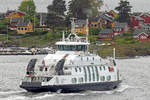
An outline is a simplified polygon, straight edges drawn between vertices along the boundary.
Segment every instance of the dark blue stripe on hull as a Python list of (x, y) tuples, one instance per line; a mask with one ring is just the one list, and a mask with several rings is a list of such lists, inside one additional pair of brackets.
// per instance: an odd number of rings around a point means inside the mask
[(105, 82), (93, 83), (79, 84), (69, 85), (71, 84), (67, 85), (61, 85), (45, 86), (41, 86), (39, 82), (38, 85), (35, 83), (25, 83), (20, 86), (22, 88), (28, 90), (26, 91), (35, 92), (48, 92), (46, 91), (56, 92), (56, 91), (61, 89), (62, 91), (60, 92), (76, 92), (89, 90), (96, 91), (100, 91), (111, 90), (117, 87), (121, 81), (117, 81), (113, 82)]

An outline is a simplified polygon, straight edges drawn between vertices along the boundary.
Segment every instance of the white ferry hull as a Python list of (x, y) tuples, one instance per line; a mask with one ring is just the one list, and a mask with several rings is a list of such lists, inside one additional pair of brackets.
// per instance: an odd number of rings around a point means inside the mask
[(48, 92), (48, 91), (52, 92), (56, 92), (60, 90), (62, 91), (60, 92), (66, 92), (64, 93), (72, 92), (87, 91), (85, 90), (100, 91), (111, 90), (117, 88), (118, 86), (121, 82), (121, 80), (117, 80), (119, 81), (108, 82), (104, 82), (90, 83), (76, 84), (60, 85), (54, 85), (42, 86), (40, 82), (23, 82), (21, 86), (20, 84), (20, 87), (30, 92)]

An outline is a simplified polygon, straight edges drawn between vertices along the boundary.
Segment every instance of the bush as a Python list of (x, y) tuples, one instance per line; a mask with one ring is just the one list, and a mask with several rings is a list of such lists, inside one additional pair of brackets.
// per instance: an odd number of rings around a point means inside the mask
[(98, 33), (99, 33), (101, 29), (99, 28), (90, 28), (89, 31), (90, 35), (98, 35)]

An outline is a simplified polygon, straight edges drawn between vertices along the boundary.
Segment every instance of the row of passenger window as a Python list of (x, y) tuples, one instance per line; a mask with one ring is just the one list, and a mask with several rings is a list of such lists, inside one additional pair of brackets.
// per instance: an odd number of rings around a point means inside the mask
[[(83, 77), (80, 78), (72, 78), (72, 83), (77, 83), (77, 81), (80, 83), (83, 83), (84, 81)], [(100, 79), (101, 81), (110, 81), (111, 80), (111, 76), (110, 75), (106, 77), (105, 76), (100, 76)], [(77, 80), (78, 79), (78, 80)], [(86, 82), (86, 81), (85, 81)]]
[(33, 82), (47, 82), (53, 78), (51, 77), (32, 77), (31, 80)]
[[(88, 66), (87, 68), (89, 69), (89, 67), (91, 67), (93, 72), (95, 70), (93, 68), (95, 67), (96, 72), (98, 72), (98, 70), (102, 71), (103, 69), (105, 72), (106, 68), (104, 65), (100, 65), (102, 66)], [(75, 67), (75, 72), (80, 72), (84, 69), (80, 67)], [(98, 69), (98, 68), (99, 68), (100, 69)]]

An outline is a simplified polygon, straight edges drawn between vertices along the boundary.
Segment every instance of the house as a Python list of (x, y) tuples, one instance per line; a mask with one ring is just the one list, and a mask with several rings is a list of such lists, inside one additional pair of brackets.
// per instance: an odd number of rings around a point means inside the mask
[(19, 22), (23, 22), (24, 20), (24, 18), (11, 18), (10, 21), (10, 30), (17, 30), (17, 26)]
[(47, 26), (47, 14), (45, 13), (39, 13), (39, 16), (38, 14), (40, 21), (40, 27), (44, 27)]
[[(86, 34), (87, 32), (87, 25), (86, 20), (76, 20), (75, 23), (75, 32), (77, 33)], [(74, 31), (73, 29), (72, 32)]]
[(2, 13), (0, 13), (0, 20), (3, 20), (4, 18), (4, 14)]
[(150, 24), (150, 15), (148, 13), (144, 13), (139, 16), (144, 19), (144, 23), (146, 24)]
[(96, 28), (109, 25), (112, 23), (113, 23), (114, 19), (114, 17), (104, 12), (105, 13), (102, 13), (98, 16), (94, 18), (90, 19), (90, 27), (92, 28)]
[(141, 29), (141, 25), (143, 25), (145, 20), (146, 19), (141, 18), (143, 17), (137, 16), (133, 16), (131, 20), (132, 24), (132, 27), (136, 29)]
[(129, 32), (129, 27), (127, 23), (121, 23), (117, 22), (113, 24), (112, 27), (115, 35), (121, 34), (127, 32)]
[(107, 12), (108, 15), (113, 17), (114, 18), (115, 18), (119, 15), (113, 10), (109, 10), (111, 11)]
[(147, 31), (150, 31), (150, 24), (143, 24), (142, 23), (141, 28)]
[(99, 34), (99, 39), (113, 39), (114, 37), (114, 33), (112, 29), (104, 29), (100, 31)]
[(17, 25), (17, 33), (24, 34), (27, 32), (33, 32), (33, 23), (32, 25), (31, 21), (28, 21), (24, 22), (20, 21)]
[(114, 20), (115, 19), (111, 16), (105, 13), (106, 14), (103, 14), (99, 17), (101, 17), (101, 22), (105, 25), (110, 25)]
[(89, 20), (90, 24), (90, 28), (96, 28), (101, 27), (101, 22), (100, 24), (101, 20), (100, 17), (94, 17), (96, 18), (92, 18)]
[(145, 41), (149, 41), (150, 40), (149, 36), (150, 38), (150, 32), (146, 30), (140, 29), (136, 29), (133, 34), (133, 38), (135, 39), (139, 39), (137, 40), (141, 42)]
[(5, 15), (5, 18), (18, 18), (27, 16), (28, 15), (24, 12), (15, 10), (8, 10)]

